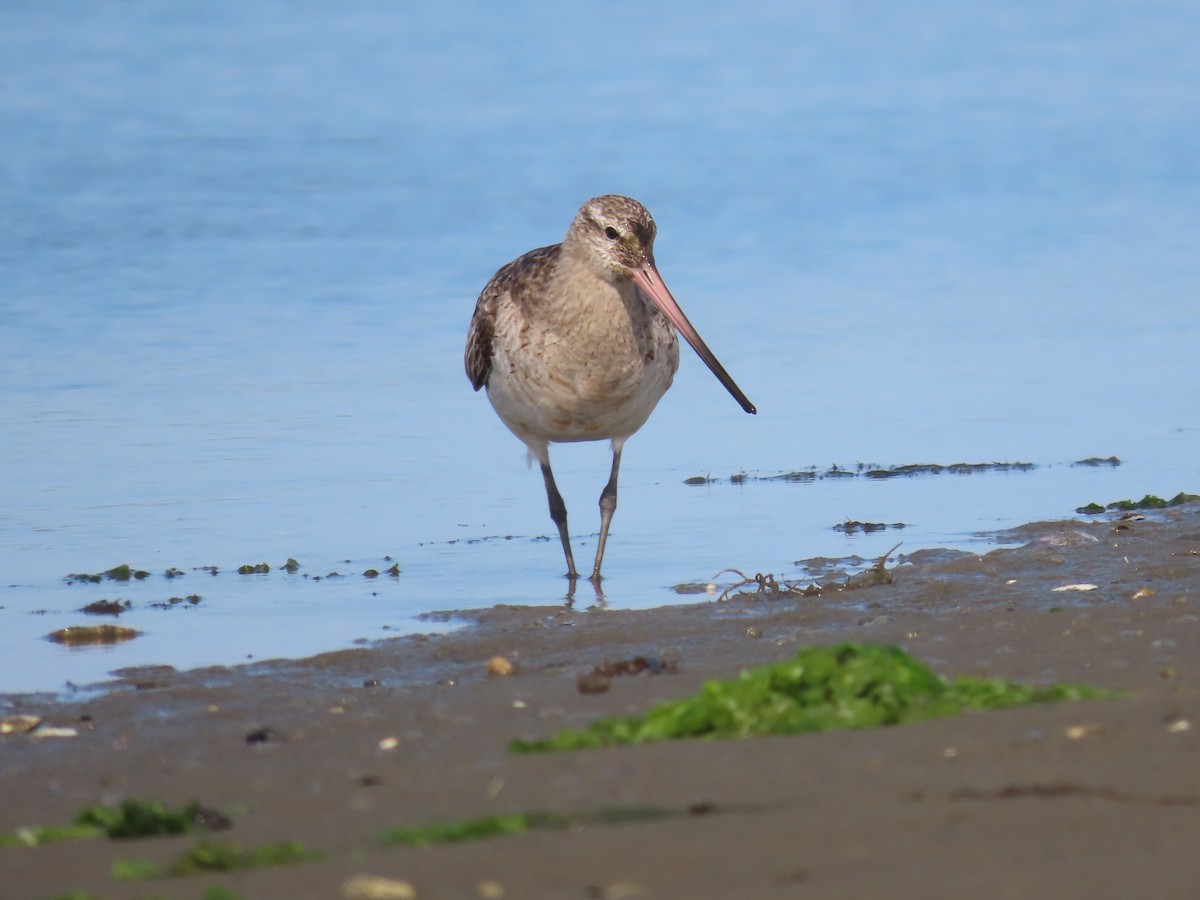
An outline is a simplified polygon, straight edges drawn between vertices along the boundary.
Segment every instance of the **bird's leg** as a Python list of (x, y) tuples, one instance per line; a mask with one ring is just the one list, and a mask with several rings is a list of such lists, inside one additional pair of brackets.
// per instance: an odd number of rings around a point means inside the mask
[(558, 529), (568, 568), (567, 577), (574, 579), (578, 577), (573, 558), (568, 532), (566, 507), (562, 497), (556, 486), (548, 459), (540, 461), (541, 470), (544, 478), (549, 504), (549, 508), (551, 517)]
[(614, 443), (613, 461), (609, 480), (601, 494), (599, 502), (601, 517), (601, 525), (593, 572), (590, 578), (597, 583), (601, 578), (601, 566), (610, 526), (617, 504), (617, 492), (618, 476), (621, 457), (621, 447)]

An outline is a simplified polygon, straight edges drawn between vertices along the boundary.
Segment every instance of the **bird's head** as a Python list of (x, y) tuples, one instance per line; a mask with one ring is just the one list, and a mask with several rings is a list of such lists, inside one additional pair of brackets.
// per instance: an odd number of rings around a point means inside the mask
[(566, 243), (573, 250), (582, 251), (599, 270), (598, 274), (610, 281), (632, 278), (636, 271), (654, 265), (653, 246), (656, 234), (656, 226), (648, 210), (636, 200), (619, 195), (604, 195), (590, 199), (581, 206), (568, 232)]

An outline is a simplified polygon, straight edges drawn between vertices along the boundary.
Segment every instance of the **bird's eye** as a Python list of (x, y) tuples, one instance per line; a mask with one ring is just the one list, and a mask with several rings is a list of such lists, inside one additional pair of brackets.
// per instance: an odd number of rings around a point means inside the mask
[(605, 236), (611, 240), (617, 240), (620, 236), (618, 231), (614, 227), (610, 226), (605, 228)]

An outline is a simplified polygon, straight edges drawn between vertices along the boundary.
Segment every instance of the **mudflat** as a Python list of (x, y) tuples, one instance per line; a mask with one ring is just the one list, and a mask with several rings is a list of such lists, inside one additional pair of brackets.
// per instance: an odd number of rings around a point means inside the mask
[[(7, 715), (41, 720), (33, 730), (0, 737), (0, 830), (69, 823), (85, 807), (137, 798), (178, 806), (193, 800), (226, 814), (232, 826), (207, 837), (251, 848), (292, 840), (323, 856), (319, 861), (135, 882), (114, 880), (113, 860), (141, 858), (167, 866), (202, 838), (194, 835), (126, 841), (99, 838), (0, 849), (0, 898), (96, 897), (724, 898), (729, 897), (1198, 897), (1200, 884), (1200, 505), (1192, 503), (1136, 519), (1035, 523), (1004, 535), (1015, 547), (980, 554), (919, 552), (891, 570), (891, 582), (806, 596), (748, 589), (728, 599), (648, 611), (506, 606), (459, 614), (472, 624), (448, 635), (409, 637), (303, 660), (181, 672), (166, 668), (131, 671), (105, 692), (76, 703), (31, 696), (7, 698)], [(1124, 692), (1118, 698), (1031, 706), (887, 728), (736, 740), (675, 741), (563, 753), (514, 754), (512, 738), (535, 738), (694, 694), (705, 681), (792, 656), (798, 648), (844, 642), (897, 644), (945, 676), (978, 675), (1039, 684), (1071, 682)], [(383, 841), (390, 829), (533, 811), (552, 813), (567, 826), (420, 848)]]

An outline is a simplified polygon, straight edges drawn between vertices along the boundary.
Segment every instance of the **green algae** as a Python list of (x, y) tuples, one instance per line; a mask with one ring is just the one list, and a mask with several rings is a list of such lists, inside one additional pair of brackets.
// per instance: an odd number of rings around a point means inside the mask
[(174, 810), (154, 800), (139, 800), (129, 799), (114, 808), (97, 805), (87, 807), (79, 813), (72, 824), (59, 826), (27, 826), (8, 833), (0, 833), (0, 846), (36, 846), (68, 840), (90, 839), (104, 837), (117, 840), (169, 836), (228, 827), (228, 819), (222, 814), (193, 802)]
[(543, 820), (545, 813), (532, 812), (487, 816), (469, 820), (437, 822), (426, 825), (391, 829), (385, 833), (384, 840), (389, 843), (425, 846), (442, 843), (455, 843), (521, 833), (537, 827), (548, 827), (549, 819)]
[(743, 671), (736, 679), (707, 681), (697, 696), (659, 705), (642, 716), (598, 720), (580, 731), (565, 729), (545, 740), (513, 740), (509, 750), (520, 753), (561, 751), (686, 738), (735, 738), (764, 735), (788, 735), (842, 729), (861, 729), (914, 722), (972, 711), (991, 710), (1033, 704), (1115, 696), (1093, 688), (1063, 684), (1041, 687), (977, 677), (943, 678), (895, 646), (846, 644), (830, 647), (801, 649), (792, 659)]
[(112, 865), (111, 873), (113, 878), (120, 881), (143, 881), (167, 876), (179, 877), (280, 866), (322, 860), (325, 854), (308, 849), (298, 841), (286, 841), (249, 848), (230, 842), (213, 842), (201, 840), (172, 863), (164, 867), (145, 859), (117, 859)]
[(240, 870), (288, 865), (323, 859), (323, 854), (309, 849), (297, 841), (285, 841), (246, 849), (236, 843), (201, 841), (168, 867), (168, 875), (185, 876), (211, 872)]
[(1119, 466), (1123, 463), (1116, 455), (1106, 457), (1090, 457), (1076, 461), (1071, 465), (1082, 467), (1104, 467), (1102, 466), (1115, 467)]
[(243, 895), (234, 892), (220, 885), (214, 885), (209, 887), (202, 896), (201, 900), (243, 900)]
[(1182, 492), (1167, 500), (1147, 493), (1141, 500), (1121, 500), (1108, 504), (1106, 508), (1110, 510), (1127, 511), (1146, 509), (1160, 509), (1178, 506), (1194, 500), (1200, 500), (1200, 495), (1190, 494)]
[(63, 579), (69, 583), (98, 583), (103, 580), (126, 582), (132, 580), (144, 580), (151, 574), (147, 571), (134, 569), (129, 564), (122, 564), (98, 574), (80, 573), (71, 573)]
[(152, 861), (140, 858), (120, 859), (114, 860), (110, 868), (111, 877), (115, 880), (128, 882), (148, 880), (159, 877), (163, 874), (161, 868)]
[(1093, 502), (1077, 508), (1076, 513), (1086, 515), (1093, 515), (1102, 513), (1106, 511), (1128, 511), (1162, 509), (1179, 506), (1189, 502), (1200, 500), (1200, 495), (1181, 492), (1169, 499), (1164, 499), (1155, 495), (1147, 494), (1140, 500), (1125, 499), (1112, 502), (1104, 506)]
[(92, 839), (102, 837), (104, 831), (93, 825), (72, 824), (60, 826), (23, 826), (9, 832), (0, 833), (0, 847), (33, 847), (70, 840)]
[(131, 600), (117, 600), (101, 599), (85, 605), (79, 611), (85, 614), (94, 615), (107, 615), (118, 616), (132, 607)]
[(221, 814), (203, 807), (196, 800), (177, 809), (172, 809), (155, 800), (124, 800), (116, 809), (97, 805), (87, 808), (77, 818), (77, 823), (95, 825), (110, 839), (132, 839), (176, 835), (228, 826), (228, 820)]
[(458, 843), (524, 833), (535, 830), (571, 830), (593, 825), (614, 826), (660, 821), (666, 819), (707, 814), (713, 810), (710, 804), (701, 804), (683, 811), (653, 806), (620, 806), (569, 814), (540, 810), (486, 816), (473, 819), (437, 822), (425, 825), (392, 829), (383, 834), (383, 842), (423, 847), (445, 843)]
[(173, 596), (164, 601), (149, 602), (147, 606), (153, 609), (169, 609), (177, 607), (182, 607), (184, 603), (194, 606), (199, 604), (202, 600), (201, 594), (191, 594), (184, 597)]

